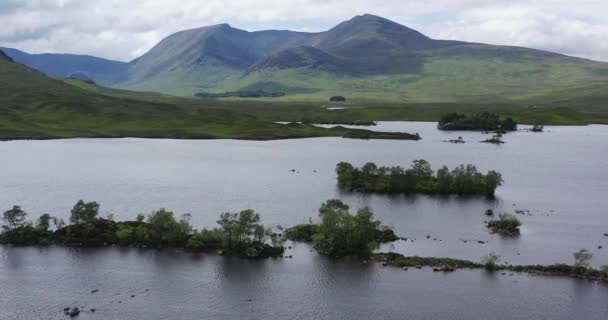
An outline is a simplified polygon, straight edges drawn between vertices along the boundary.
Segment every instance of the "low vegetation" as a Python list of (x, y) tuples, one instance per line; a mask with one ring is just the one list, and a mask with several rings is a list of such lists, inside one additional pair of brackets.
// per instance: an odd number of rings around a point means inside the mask
[(135, 221), (116, 222), (110, 219), (106, 219), (98, 217), (99, 203), (79, 201), (72, 209), (70, 219), (71, 224), (67, 225), (62, 221), (47, 214), (42, 215), (35, 224), (26, 221), (27, 214), (18, 205), (3, 213), (4, 228), (0, 236), (0, 243), (18, 245), (40, 245), (57, 244), (73, 246), (102, 246), (115, 245), (158, 248), (185, 248), (195, 251), (206, 251), (219, 250), (223, 253), (251, 258), (260, 258), (281, 255), (284, 250), (278, 235), (262, 225), (260, 216), (252, 210), (245, 210), (238, 213), (223, 213), (218, 220), (219, 228), (195, 230), (190, 223), (190, 214), (185, 214), (177, 218), (174, 213), (165, 209), (160, 209), (146, 216), (140, 214)]
[(339, 163), (336, 168), (339, 187), (346, 190), (367, 193), (380, 193), (384, 194), (397, 193), (455, 194), (464, 195), (482, 195), (493, 197), (496, 189), (503, 183), (502, 175), (494, 170), (484, 174), (479, 172), (474, 165), (462, 165), (451, 170), (444, 166), (435, 172), (426, 160), (415, 160), (409, 170), (401, 167), (379, 167), (373, 163), (367, 163), (359, 169), (346, 162)]
[(484, 269), (491, 272), (501, 270), (517, 272), (525, 272), (535, 274), (551, 276), (565, 276), (593, 280), (608, 281), (608, 265), (603, 266), (599, 269), (591, 268), (589, 263), (592, 257), (583, 249), (575, 254), (575, 263), (572, 265), (564, 264), (542, 265), (510, 265), (500, 264), (500, 256), (494, 253), (490, 253), (482, 258), (480, 263), (472, 261), (447, 258), (408, 257), (397, 253), (377, 253), (373, 255), (374, 260), (381, 262), (387, 265), (404, 268), (411, 267), (431, 267), (438, 271), (452, 271), (458, 269)]
[(498, 219), (488, 221), (486, 224), (488, 228), (492, 233), (496, 233), (505, 236), (516, 236), (520, 234), (520, 229), (521, 223), (517, 217), (511, 214), (505, 213), (504, 214), (500, 214)]
[(457, 113), (451, 113), (444, 116), (438, 121), (438, 128), (441, 130), (461, 130), (484, 131), (512, 131), (517, 130), (517, 123), (511, 118), (501, 119), (498, 114), (484, 112), (469, 116)]

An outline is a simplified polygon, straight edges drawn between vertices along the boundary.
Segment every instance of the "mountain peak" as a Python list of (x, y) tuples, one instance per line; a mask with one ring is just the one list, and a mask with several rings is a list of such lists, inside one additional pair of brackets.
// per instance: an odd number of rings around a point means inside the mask
[(313, 45), (334, 54), (341, 55), (352, 55), (353, 52), (358, 52), (362, 55), (383, 55), (389, 52), (393, 52), (401, 50), (423, 50), (433, 48), (439, 45), (434, 40), (415, 30), (411, 29), (396, 22), (371, 14), (363, 14), (355, 17), (338, 25), (317, 37)]

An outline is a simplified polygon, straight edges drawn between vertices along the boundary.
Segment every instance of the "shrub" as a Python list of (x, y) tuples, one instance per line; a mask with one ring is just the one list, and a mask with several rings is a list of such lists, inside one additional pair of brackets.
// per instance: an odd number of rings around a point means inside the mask
[(492, 220), (487, 223), (487, 227), (494, 233), (497, 233), (506, 236), (514, 236), (519, 235), (520, 231), (519, 227), (521, 226), (521, 222), (515, 216), (511, 214), (506, 213), (504, 214), (500, 214), (498, 220)]
[(589, 268), (593, 256), (591, 252), (590, 252), (586, 249), (583, 248), (573, 254), (575, 262), (574, 261), (574, 266), (579, 267)]
[(484, 266), (486, 270), (491, 271), (495, 269), (496, 269), (497, 265), (501, 259), (500, 256), (493, 252), (492, 252), (487, 255), (483, 257), (482, 258), (481, 262)]

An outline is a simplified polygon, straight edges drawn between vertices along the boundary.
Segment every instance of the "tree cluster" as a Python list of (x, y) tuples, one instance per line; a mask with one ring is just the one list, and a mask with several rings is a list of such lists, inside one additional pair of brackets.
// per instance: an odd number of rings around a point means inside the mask
[[(227, 253), (254, 258), (279, 255), (283, 253), (278, 236), (262, 225), (260, 216), (252, 210), (245, 210), (238, 213), (222, 213), (218, 222), (219, 228), (195, 230), (190, 222), (191, 214), (185, 214), (178, 217), (172, 212), (165, 209), (160, 209), (146, 216), (142, 214), (138, 215), (135, 221), (117, 222), (99, 217), (99, 204), (95, 202), (85, 202), (81, 200), (71, 209), (70, 224), (66, 225), (62, 220), (54, 218), (48, 214), (43, 214), (35, 225), (26, 221), (27, 213), (17, 206), (3, 213), (4, 230), (0, 234), (0, 243), (19, 245), (41, 245), (54, 243), (68, 245), (91, 246), (121, 245), (127, 246), (163, 248), (169, 247), (186, 248), (197, 251), (220, 250)], [(266, 240), (272, 240), (272, 245), (267, 244)]]
[(517, 123), (511, 118), (501, 119), (498, 114), (484, 112), (468, 116), (464, 115), (466, 114), (451, 113), (444, 116), (439, 120), (438, 129), (443, 130), (460, 130), (483, 131), (513, 131), (517, 130)]
[(367, 163), (359, 169), (346, 162), (339, 163), (336, 168), (338, 179), (338, 184), (340, 188), (350, 191), (369, 193), (395, 194), (400, 193), (450, 194), (469, 195), (485, 195), (490, 197), (494, 196), (496, 188), (503, 184), (503, 180), (501, 174), (495, 171), (490, 171), (485, 174), (479, 172), (474, 165), (460, 165), (451, 171), (445, 166), (435, 172), (426, 160), (415, 160), (409, 169), (405, 169), (399, 166), (395, 167), (379, 167), (373, 163)]
[(369, 255), (380, 243), (398, 240), (392, 230), (374, 218), (373, 212), (368, 208), (363, 208), (359, 210), (354, 214), (350, 214), (348, 205), (337, 199), (332, 199), (322, 204), (319, 210), (321, 220), (320, 224), (310, 228), (298, 227), (299, 231), (297, 234), (303, 241), (309, 234), (315, 248), (323, 255), (334, 256), (359, 255)]

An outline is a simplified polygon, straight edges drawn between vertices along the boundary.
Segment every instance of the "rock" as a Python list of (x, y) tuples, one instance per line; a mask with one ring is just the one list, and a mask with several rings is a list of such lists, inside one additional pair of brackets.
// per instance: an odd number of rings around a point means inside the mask
[(493, 210), (491, 209), (487, 209), (485, 213), (486, 216), (493, 216), (494, 214)]
[(91, 292), (91, 294), (93, 294), (99, 292), (99, 289), (93, 289)]
[(432, 237), (429, 235), (427, 235), (426, 238), (429, 239)]
[(421, 266), (415, 266), (416, 269), (420, 269), (423, 267)]
[(608, 233), (606, 233), (602, 234), (606, 237), (608, 237)]
[(500, 274), (504, 276), (507, 274), (504, 272), (502, 273)]
[(90, 312), (95, 313), (96, 311), (96, 309), (95, 308), (91, 308), (90, 311)]
[(601, 245), (596, 248), (601, 249), (604, 247), (602, 246)]
[(408, 267), (403, 267), (403, 270), (406, 271), (408, 270)]
[(437, 241), (437, 238), (433, 238), (434, 241)]
[(137, 296), (136, 295), (132, 295), (129, 297), (133, 298)]
[(79, 315), (80, 313), (80, 309), (76, 307), (70, 310), (68, 315), (71, 317), (75, 317)]
[(476, 242), (480, 243), (478, 244), (485, 244), (485, 242), (480, 240)]
[(388, 262), (384, 262), (383, 261), (382, 266), (388, 266)]
[(436, 272), (440, 272), (441, 270), (441, 269), (437, 267), (433, 267), (433, 271)]

